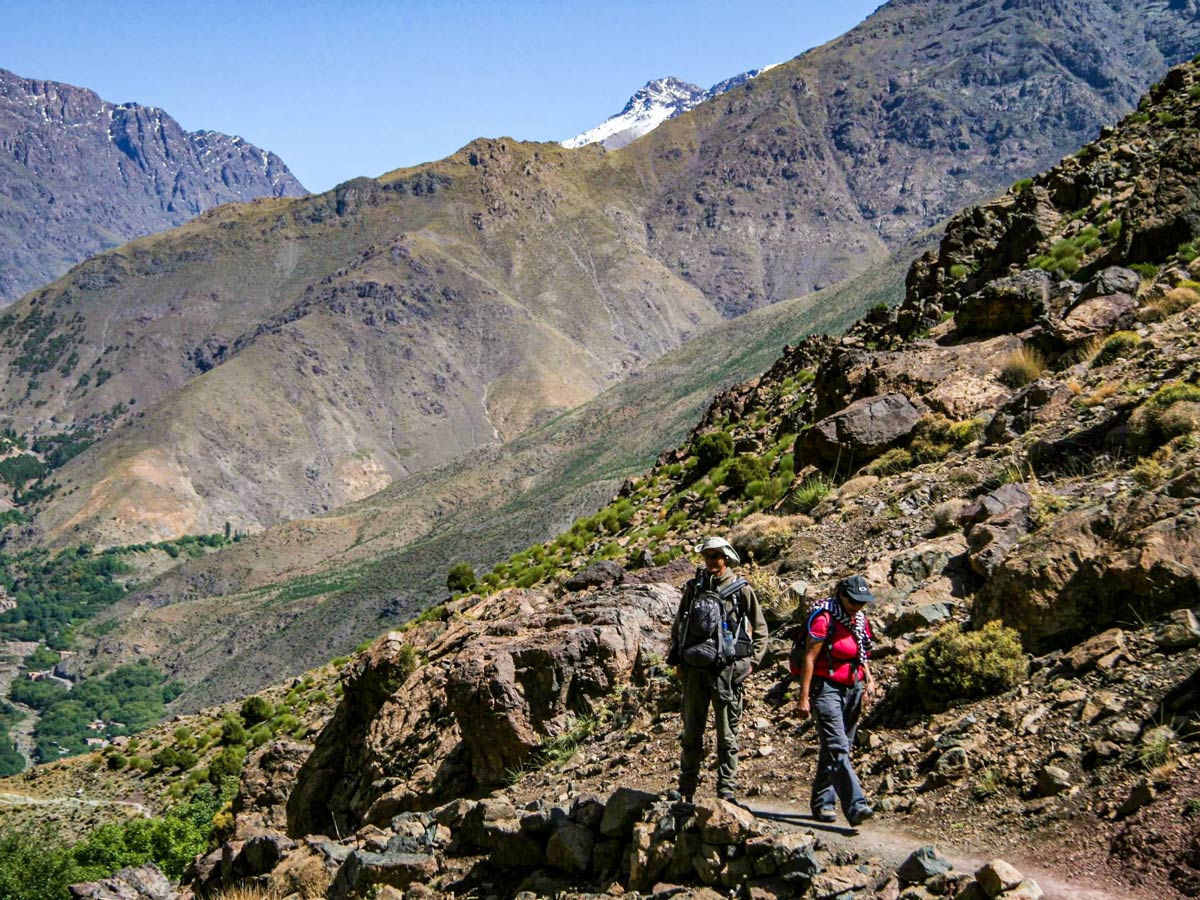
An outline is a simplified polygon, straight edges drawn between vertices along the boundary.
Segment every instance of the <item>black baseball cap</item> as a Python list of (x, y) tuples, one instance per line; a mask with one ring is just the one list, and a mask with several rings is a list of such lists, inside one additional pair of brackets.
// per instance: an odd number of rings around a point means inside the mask
[(869, 585), (865, 577), (861, 575), (853, 575), (841, 580), (838, 584), (838, 593), (845, 596), (851, 601), (855, 603), (867, 604), (875, 602), (876, 598), (870, 590)]

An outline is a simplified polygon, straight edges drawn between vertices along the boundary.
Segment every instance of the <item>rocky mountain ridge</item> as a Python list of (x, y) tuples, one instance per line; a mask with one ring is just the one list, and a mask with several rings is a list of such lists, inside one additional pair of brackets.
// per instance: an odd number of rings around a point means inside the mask
[(55, 279), (84, 258), (143, 235), (172, 228), (217, 205), (263, 197), (296, 197), (307, 193), (278, 156), (237, 138), (212, 131), (185, 132), (165, 111), (132, 103), (115, 104), (103, 100), (90, 90), (56, 82), (23, 78), (0, 68), (0, 196), (6, 199), (0, 214), (0, 307)]
[[(447, 160), (377, 180), (357, 180), (317, 198), (230, 211), (96, 259), (13, 310), (4, 338), (10, 375), (2, 411), (21, 433), (88, 427), (100, 441), (61, 470), (62, 489), (39, 511), (31, 539), (107, 543), (232, 526), (245, 531), (337, 507), (439, 462), (513, 435), (583, 401), (712, 323), (832, 284), (866, 267), (963, 205), (1059, 157), (1132, 102), (1161, 66), (1200, 45), (1200, 25), (1181, 7), (1152, 0), (1015, 5), (889, 3), (848, 35), (728, 91), (617, 153), (481, 140)], [(381, 361), (360, 368), (356, 347), (370, 347)]]
[(619, 149), (646, 134), (668, 119), (677, 117), (699, 105), (745, 83), (773, 66), (760, 69), (753, 69), (722, 81), (706, 90), (695, 85), (670, 76), (649, 81), (632, 96), (621, 111), (593, 128), (560, 142), (562, 146), (573, 149), (600, 142), (608, 150)]

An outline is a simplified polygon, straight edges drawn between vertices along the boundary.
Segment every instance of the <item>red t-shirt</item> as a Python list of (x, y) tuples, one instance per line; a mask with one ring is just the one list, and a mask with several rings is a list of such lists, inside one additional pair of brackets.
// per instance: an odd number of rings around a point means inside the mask
[[(827, 647), (823, 647), (814, 664), (814, 675), (826, 678), (841, 684), (850, 684), (865, 677), (864, 669), (855, 665), (858, 654), (858, 644), (853, 632), (826, 611), (818, 614), (814, 617), (808, 631), (810, 638), (814, 641), (832, 641)], [(864, 628), (869, 638), (874, 636), (868, 620)], [(833, 632), (830, 636), (831, 622), (833, 626)]]

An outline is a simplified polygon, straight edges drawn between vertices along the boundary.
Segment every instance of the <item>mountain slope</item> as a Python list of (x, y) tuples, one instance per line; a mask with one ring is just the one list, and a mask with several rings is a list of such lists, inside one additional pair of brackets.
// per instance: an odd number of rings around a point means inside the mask
[(101, 441), (61, 471), (61, 487), (37, 523), (54, 540), (124, 541), (232, 526), (248, 530), (324, 510), (575, 406), (710, 323), (831, 284), (862, 270), (958, 207), (1052, 161), (1118, 115), (1167, 63), (1200, 46), (1200, 24), (1189, 10), (1157, 0), (1062, 0), (1046, 4), (909, 2), (887, 4), (857, 29), (675, 118), (618, 152), (481, 140), (439, 163), (349, 183), (321, 197), (220, 211), (172, 233), (99, 257), (13, 309), (0, 355), (10, 368), (2, 412), (19, 432), (88, 425)]
[(238, 695), (292, 671), (305, 660), (324, 660), (395, 622), (403, 622), (444, 592), (446, 572), (454, 562), (469, 561), (481, 572), (529, 543), (545, 540), (611, 497), (625, 479), (644, 470), (661, 450), (686, 435), (716, 391), (763, 370), (777, 357), (782, 343), (817, 331), (838, 332), (855, 316), (878, 304), (897, 302), (902, 293), (903, 258), (897, 258), (834, 289), (839, 297), (811, 297), (780, 303), (704, 333), (584, 405), (504, 445), (481, 448), (444, 467), (414, 475), (362, 501), (323, 516), (284, 523), (202, 560), (191, 561), (109, 609), (86, 629), (97, 636), (91, 654), (96, 661), (150, 656), (189, 687), (176, 706), (191, 709)]
[(24, 79), (0, 68), (0, 306), (57, 277), (79, 260), (139, 236), (173, 227), (216, 205), (264, 196), (300, 196), (306, 192), (279, 157), (237, 138), (210, 131), (186, 132), (164, 110), (132, 104), (111, 104), (87, 89), (54, 82)]

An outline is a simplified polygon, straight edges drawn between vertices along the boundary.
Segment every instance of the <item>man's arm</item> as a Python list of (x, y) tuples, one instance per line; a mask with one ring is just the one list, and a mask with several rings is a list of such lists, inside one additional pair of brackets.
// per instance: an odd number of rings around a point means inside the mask
[(751, 627), (752, 649), (752, 661), (756, 667), (760, 665), (766, 652), (769, 634), (768, 626), (758, 598), (752, 587), (746, 586), (743, 590), (747, 600), (747, 614)]

